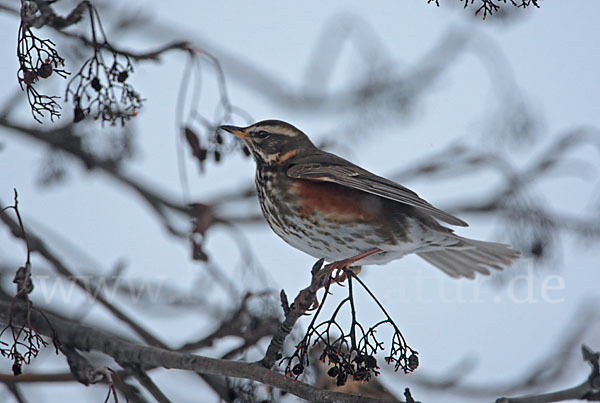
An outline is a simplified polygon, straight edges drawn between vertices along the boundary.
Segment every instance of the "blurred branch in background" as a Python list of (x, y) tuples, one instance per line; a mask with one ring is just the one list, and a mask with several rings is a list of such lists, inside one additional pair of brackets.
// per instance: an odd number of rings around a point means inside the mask
[[(590, 145), (600, 151), (597, 128), (576, 128), (553, 136), (547, 145), (536, 135), (541, 129), (533, 107), (521, 93), (512, 70), (493, 38), (457, 28), (450, 29), (417, 59), (401, 66), (365, 19), (347, 14), (333, 18), (321, 33), (306, 66), (305, 80), (299, 86), (278, 77), (265, 65), (257, 66), (245, 57), (200, 37), (191, 37), (177, 25), (147, 14), (123, 11), (120, 4), (80, 2), (63, 18), (53, 10), (53, 2), (22, 0), (20, 10), (0, 4), (0, 10), (19, 18), (18, 82), (25, 92), (34, 118), (40, 123), (46, 111), (51, 119), (58, 117), (59, 98), (39, 94), (32, 85), (54, 73), (64, 77), (63, 57), (79, 67), (65, 90), (74, 104), (74, 122), (47, 126), (24, 124), (17, 105), (25, 100), (20, 94), (8, 98), (0, 112), (0, 127), (16, 138), (32, 140), (48, 151), (43, 182), (57, 184), (70, 168), (70, 161), (78, 161), (87, 172), (99, 171), (137, 196), (172, 237), (191, 246), (192, 259), (205, 262), (201, 275), (228, 297), (217, 299), (207, 282), (192, 287), (203, 298), (191, 299), (178, 286), (161, 286), (159, 298), (151, 297), (146, 276), (125, 285), (118, 281), (122, 268), (100, 273), (79, 272), (55, 249), (56, 237), (47, 237), (28, 227), (27, 250), (43, 258), (32, 278), (47, 272), (76, 285), (82, 294), (91, 297), (91, 306), (101, 305), (146, 344), (141, 345), (110, 330), (106, 323), (94, 323), (95, 330), (80, 323), (90, 309), (74, 317), (50, 306), (37, 306), (33, 311), (3, 289), (0, 295), (0, 322), (14, 324), (55, 339), (54, 328), (71, 373), (26, 374), (16, 378), (0, 375), (17, 401), (24, 401), (21, 384), (43, 382), (73, 382), (108, 385), (113, 401), (124, 395), (131, 401), (145, 401), (137, 384), (158, 402), (170, 401), (149, 374), (159, 367), (196, 371), (223, 401), (277, 401), (286, 391), (307, 400), (357, 402), (397, 400), (382, 384), (372, 379), (367, 387), (347, 377), (362, 381), (376, 368), (375, 352), (382, 347), (374, 337), (374, 327), (382, 323), (393, 325), (402, 355), (402, 369), (413, 369), (416, 363), (397, 326), (378, 302), (387, 319), (362, 332), (375, 340), (369, 352), (353, 339), (363, 326), (357, 321), (351, 280), (365, 285), (349, 272), (348, 295), (337, 308), (351, 305), (351, 336), (333, 319), (315, 325), (319, 310), (307, 331), (315, 337), (301, 343), (300, 367), (288, 365), (287, 375), (299, 376), (316, 350), (322, 351), (312, 366), (316, 374), (315, 386), (287, 379), (273, 367), (298, 319), (308, 311), (314, 299), (304, 306), (290, 306), (282, 296), (283, 323), (272, 294), (269, 276), (258, 269), (262, 290), (251, 290), (248, 284), (216, 267), (204, 241), (217, 226), (228, 230), (232, 242), (239, 250), (248, 272), (254, 253), (238, 229), (264, 221), (258, 209), (247, 208), (233, 216), (230, 205), (255, 198), (252, 183), (214, 194), (205, 192), (191, 199), (185, 163), (191, 156), (204, 174), (210, 163), (219, 163), (234, 152), (249, 153), (236, 139), (223, 137), (215, 130), (221, 123), (252, 122), (252, 115), (230, 101), (229, 86), (233, 84), (249, 89), (253, 95), (281, 108), (314, 116), (336, 116), (342, 123), (335, 129), (358, 141), (380, 134), (382, 125), (407, 118), (464, 55), (475, 55), (491, 83), (498, 108), (493, 114), (495, 140), (513, 148), (526, 144), (532, 151), (524, 167), (517, 166), (506, 154), (466, 143), (441, 149), (393, 175), (400, 182), (467, 177), (487, 169), (500, 177), (498, 183), (450, 206), (449, 211), (492, 218), (501, 217), (507, 226), (501, 231), (530, 256), (542, 261), (557, 249), (560, 237), (567, 234), (596, 241), (600, 238), (600, 217), (589, 211), (567, 212), (550, 210), (534, 189), (540, 181), (597, 167), (592, 163), (571, 159), (569, 153)], [(188, 57), (177, 100), (176, 122), (182, 196), (160, 188), (148, 177), (131, 175), (128, 170), (134, 147), (135, 128), (128, 126), (95, 132), (91, 115), (100, 121), (125, 124), (142, 107), (143, 97), (127, 83), (137, 64), (163, 60), (171, 50)], [(551, 356), (512, 383), (473, 386), (461, 380), (467, 371), (453, 371), (441, 380), (418, 374), (401, 382), (458, 396), (492, 397), (550, 389), (573, 364), (572, 352), (579, 347), (588, 328), (597, 321), (597, 312), (586, 312)], [(128, 312), (134, 297), (155, 307), (167, 306), (177, 314), (190, 313), (209, 318), (208, 330), (175, 347), (146, 327), (146, 323)], [(331, 82), (345, 46), (356, 47), (360, 58), (351, 79), (334, 88)], [(539, 5), (537, 1), (482, 0), (475, 12), (485, 18), (500, 10), (500, 4), (524, 8)], [(148, 50), (122, 48), (112, 39), (118, 35), (153, 41)], [(201, 96), (206, 95), (202, 79), (208, 73), (217, 90), (210, 95), (214, 110), (199, 107)], [(23, 227), (3, 209), (0, 218), (16, 238), (25, 238)], [(101, 366), (88, 356), (88, 350), (96, 350), (115, 360)], [(261, 365), (247, 362), (251, 349), (266, 353)], [(322, 141), (331, 147), (347, 140), (328, 132)], [(317, 331), (321, 325), (339, 328), (343, 344), (334, 335)], [(36, 30), (46, 26), (57, 38), (39, 39)], [(214, 347), (232, 337), (237, 343), (223, 351)], [(585, 186), (597, 185), (598, 177), (584, 175)], [(216, 359), (190, 354), (199, 350), (222, 358)], [(2, 275), (16, 269), (3, 261)], [(316, 283), (307, 295), (314, 297), (322, 284)], [(464, 7), (476, 6), (473, 1), (463, 0)], [(593, 364), (594, 354), (589, 350), (586, 359)], [(344, 385), (346, 393), (329, 391)], [(64, 45), (65, 51), (58, 55), (56, 45)], [(415, 402), (407, 389), (406, 402)]]
[(587, 212), (577, 209), (566, 211), (556, 211), (548, 208), (543, 198), (536, 195), (532, 188), (547, 179), (555, 179), (560, 176), (568, 177), (577, 176), (590, 187), (599, 186), (599, 176), (589, 175), (599, 168), (589, 161), (575, 159), (570, 157), (574, 150), (591, 146), (600, 154), (600, 132), (597, 128), (584, 127), (570, 130), (553, 138), (550, 144), (544, 146), (541, 151), (533, 152), (523, 168), (517, 167), (501, 154), (460, 145), (449, 147), (424, 158), (413, 166), (396, 173), (392, 177), (400, 183), (422, 178), (439, 179), (467, 177), (488, 170), (500, 176), (502, 182), (491, 189), (485, 189), (481, 194), (456, 203), (446, 210), (459, 214), (473, 214), (503, 218), (503, 230), (515, 246), (537, 260), (542, 261), (557, 253), (561, 237), (568, 234), (587, 240), (600, 240), (600, 217), (592, 211)]
[[(308, 81), (299, 91), (287, 90), (290, 86), (240, 59), (229, 55), (221, 49), (215, 50), (219, 58), (211, 57), (217, 67), (223, 114), (217, 121), (208, 121), (192, 108), (186, 113), (182, 104), (179, 119), (192, 152), (202, 165), (211, 152), (217, 161), (236, 148), (234, 143), (224, 144), (224, 140), (215, 132), (215, 127), (230, 118), (234, 108), (228, 100), (223, 74), (220, 65), (224, 65), (230, 76), (256, 88), (257, 95), (266, 96), (268, 100), (292, 108), (311, 108), (311, 113), (332, 113), (324, 106), (331, 105), (341, 111), (361, 110), (353, 116), (371, 116), (366, 110), (381, 110), (381, 101), (389, 105), (384, 114), (388, 116), (401, 116), (407, 109), (399, 106), (414, 103), (451, 64), (459, 55), (467, 50), (474, 51), (483, 61), (502, 103), (509, 109), (518, 108), (521, 113), (506, 115), (508, 119), (518, 119), (507, 126), (514, 130), (504, 131), (503, 136), (525, 138), (530, 137), (535, 124), (526, 104), (519, 96), (515, 81), (499, 50), (490, 51), (494, 41), (489, 38), (473, 37), (459, 31), (448, 35), (415, 64), (419, 68), (398, 70), (389, 64), (390, 56), (386, 54), (383, 45), (375, 46), (377, 57), (365, 53), (365, 60), (374, 60), (375, 64), (369, 66), (363, 82), (353, 83), (349, 90), (328, 94), (322, 93), (335, 61), (336, 49), (351, 39), (359, 44), (376, 42), (376, 37), (364, 22), (356, 17), (340, 17), (337, 23), (333, 23), (315, 51), (306, 73), (321, 85), (314, 85)], [(534, 233), (549, 233), (548, 227), (558, 227), (595, 236), (597, 229), (596, 220), (574, 217), (563, 217), (558, 214), (541, 210), (539, 214), (529, 214), (538, 205), (531, 205), (525, 187), (550, 170), (562, 154), (572, 146), (592, 142), (594, 129), (581, 129), (581, 134), (573, 133), (556, 142), (555, 149), (548, 152), (548, 157), (531, 169), (530, 178), (516, 180), (520, 173), (498, 154), (481, 153), (466, 146), (444, 150), (435, 156), (442, 159), (446, 171), (458, 172), (465, 161), (454, 161), (454, 155), (464, 158), (472, 172), (483, 165), (494, 165), (510, 176), (507, 188), (495, 195), (480, 197), (492, 199), (487, 205), (473, 205), (472, 201), (454, 207), (455, 211), (495, 215), (499, 212), (517, 222), (531, 221)], [(186, 208), (145, 189), (140, 184), (121, 177), (121, 182), (127, 182), (146, 199), (169, 231), (183, 237), (185, 232), (175, 228), (166, 210), (182, 211)], [(542, 256), (549, 248), (543, 249), (549, 241), (544, 239), (520, 240), (520, 246), (535, 256)], [(256, 210), (256, 214), (229, 218), (204, 216), (203, 221), (208, 224), (221, 221), (242, 223), (263, 221)], [(228, 200), (254, 197), (254, 190), (250, 186), (248, 191), (234, 192), (226, 198), (220, 196), (208, 205), (213, 209)], [(144, 27), (151, 27), (154, 34), (176, 35), (170, 27), (156, 21)], [(413, 177), (405, 173), (401, 180), (406, 181), (438, 172), (435, 167), (426, 166)], [(76, 154), (89, 168), (100, 165), (80, 151), (71, 147), (65, 151)], [(353, 130), (361, 130), (361, 136), (368, 135), (368, 124), (352, 122)], [(66, 147), (57, 143), (53, 132), (41, 140), (53, 139), (51, 144), (58, 149)], [(0, 124), (27, 131), (31, 129), (14, 125), (5, 119)], [(200, 122), (203, 135), (198, 135), (190, 126)], [(196, 230), (202, 237), (208, 227), (204, 225)], [(193, 83), (182, 81), (182, 93)], [(191, 47), (192, 41), (173, 41)], [(126, 31), (128, 24), (121, 21), (120, 28)], [(74, 140), (80, 142), (86, 137), (80, 134)], [(204, 256), (200, 249), (196, 248), (197, 256)], [(382, 121), (370, 117), (367, 121)], [(37, 132), (38, 138), (44, 133)]]
[(575, 312), (561, 335), (557, 337), (554, 345), (547, 354), (519, 374), (514, 376), (514, 380), (494, 380), (486, 384), (476, 385), (466, 379), (474, 367), (475, 363), (468, 359), (457, 364), (445, 374), (435, 376), (422, 373), (417, 373), (409, 379), (407, 383), (413, 386), (438, 391), (443, 394), (450, 394), (465, 397), (474, 397), (482, 399), (496, 397), (502, 395), (511, 395), (537, 392), (551, 388), (555, 384), (559, 384), (565, 377), (578, 369), (581, 363), (581, 357), (578, 353), (585, 339), (590, 336), (597, 340), (595, 333), (600, 324), (600, 314), (595, 303), (591, 302)]
[(600, 353), (591, 351), (587, 346), (582, 345), (581, 350), (584, 360), (592, 366), (592, 370), (588, 378), (581, 384), (571, 388), (553, 392), (535, 395), (529, 395), (521, 397), (507, 398), (501, 398), (496, 401), (498, 403), (538, 403), (563, 401), (573, 399), (579, 400), (598, 401), (600, 398), (600, 365), (599, 363)]
[[(161, 341), (114, 304), (103, 292), (103, 287), (98, 287), (76, 275), (74, 271), (68, 268), (62, 260), (51, 251), (43, 240), (30, 231), (26, 235), (20, 223), (11, 218), (6, 211), (10, 206), (0, 211), (0, 218), (11, 231), (15, 237), (26, 239), (29, 263), (29, 252), (41, 254), (55, 270), (58, 275), (73, 283), (89, 296), (94, 301), (102, 305), (113, 315), (129, 327), (147, 344), (167, 349), (168, 345)], [(243, 344), (230, 352), (225, 356), (234, 356), (255, 345), (265, 336), (272, 334), (277, 324), (277, 318), (267, 314), (268, 310), (261, 311), (259, 315), (252, 314), (248, 311), (247, 300), (252, 295), (248, 294), (243, 298), (241, 306), (231, 318), (227, 318), (217, 331), (203, 339), (200, 343), (191, 343), (181, 348), (181, 350), (189, 350), (209, 346), (218, 338), (229, 336), (237, 336), (245, 340)], [(206, 375), (201, 375), (225, 400), (233, 393), (219, 380)], [(21, 359), (19, 354), (15, 358), (15, 364), (20, 368), (22, 362), (29, 363), (31, 358)], [(32, 347), (36, 352), (32, 357), (36, 356), (41, 346), (35, 345)], [(33, 327), (29, 325), (25, 331), (30, 332)], [(12, 328), (12, 322), (8, 321), (8, 327)], [(39, 343), (45, 343), (43, 339), (39, 338)], [(34, 287), (27, 287), (29, 293)], [(28, 306), (32, 305), (27, 298)], [(32, 337), (39, 337), (32, 333)], [(20, 337), (16, 336), (15, 342)], [(265, 303), (268, 307), (268, 299)]]

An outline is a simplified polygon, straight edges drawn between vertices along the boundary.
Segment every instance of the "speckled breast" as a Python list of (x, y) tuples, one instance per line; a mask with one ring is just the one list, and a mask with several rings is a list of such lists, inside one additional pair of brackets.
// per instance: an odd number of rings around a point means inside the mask
[(332, 183), (288, 178), (284, 173), (269, 167), (257, 170), (256, 179), (260, 204), (264, 215), (273, 231), (289, 244), (314, 257), (332, 261), (347, 258), (372, 248), (384, 245), (396, 245), (398, 241), (398, 227), (395, 218), (385, 209), (389, 206), (385, 200), (373, 195)]

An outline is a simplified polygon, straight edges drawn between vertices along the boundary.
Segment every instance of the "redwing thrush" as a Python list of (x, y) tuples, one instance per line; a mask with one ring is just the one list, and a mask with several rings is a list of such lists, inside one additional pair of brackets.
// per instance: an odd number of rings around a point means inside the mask
[(304, 133), (288, 123), (276, 120), (266, 120), (247, 127), (223, 126), (219, 128), (235, 135), (243, 140), (253, 155), (257, 167), (255, 180), (262, 211), (272, 230), (290, 245), (314, 257), (337, 263), (336, 268), (344, 268), (357, 261), (361, 264), (384, 264), (413, 252), (451, 276), (474, 278), (476, 272), (489, 274), (489, 268), (501, 270), (519, 256), (519, 252), (507, 245), (470, 239), (455, 235), (453, 230), (441, 225), (439, 221), (458, 226), (468, 226), (464, 221), (435, 207), (407, 188), (363, 169), (340, 157), (318, 149)]

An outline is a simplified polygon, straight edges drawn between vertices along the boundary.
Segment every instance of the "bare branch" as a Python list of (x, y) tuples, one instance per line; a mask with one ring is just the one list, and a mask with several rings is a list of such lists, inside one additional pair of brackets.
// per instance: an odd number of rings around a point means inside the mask
[[(118, 362), (123, 363), (137, 364), (143, 367), (148, 366), (185, 370), (214, 375), (248, 379), (263, 383), (288, 392), (307, 400), (323, 402), (383, 402), (383, 400), (338, 392), (320, 390), (303, 382), (287, 379), (282, 375), (267, 369), (259, 363), (249, 363), (210, 358), (197, 355), (180, 353), (134, 343), (107, 334), (103, 332), (58, 318), (52, 315), (48, 315), (49, 320), (56, 332), (56, 335), (61, 342), (70, 345), (79, 350), (86, 351), (94, 350), (99, 351), (110, 356)], [(47, 335), (51, 334), (51, 329), (45, 319), (38, 312), (32, 312), (31, 323), (38, 332)], [(15, 307), (14, 319), (17, 324), (25, 324), (24, 306), (20, 304)], [(7, 303), (0, 303), (0, 321), (7, 321), (10, 307)]]
[(135, 377), (146, 390), (155, 398), (158, 403), (171, 403), (171, 400), (167, 398), (164, 394), (152, 380), (145, 371), (143, 371), (139, 365), (132, 366), (130, 365), (125, 365), (133, 371)]
[[(311, 283), (308, 287), (301, 291), (293, 304), (287, 308), (283, 307), (285, 314), (285, 319), (273, 337), (267, 349), (265, 356), (260, 362), (265, 368), (271, 369), (276, 361), (281, 358), (281, 351), (286, 338), (290, 333), (298, 319), (306, 313), (314, 303), (316, 299), (316, 293), (323, 285), (325, 271), (321, 269), (325, 259), (320, 259), (314, 265), (312, 269), (312, 276)], [(287, 297), (284, 299), (287, 301)]]
[[(72, 271), (48, 248), (43, 240), (35, 235), (31, 233), (27, 235), (30, 243), (31, 250), (40, 253), (55, 269), (58, 273), (73, 283), (87, 294), (90, 295), (113, 314), (116, 318), (120, 320), (133, 330), (143, 340), (149, 344), (163, 348), (169, 348), (165, 344), (139, 324), (124, 312), (106, 299), (96, 287), (92, 287), (87, 283), (76, 277)], [(222, 381), (213, 379), (204, 375), (200, 375), (219, 395), (225, 399), (229, 399), (229, 392), (225, 389)], [(19, 232), (19, 226), (12, 218), (8, 216), (4, 210), (0, 210), (0, 220), (5, 223), (16, 237), (23, 237), (23, 234)]]
[(507, 398), (503, 397), (496, 400), (496, 403), (546, 403), (563, 401), (568, 400), (582, 400), (597, 401), (600, 397), (600, 367), (599, 363), (600, 353), (596, 352), (594, 353), (587, 347), (583, 344), (582, 351), (584, 360), (592, 366), (592, 371), (588, 378), (582, 383), (574, 387), (554, 392), (513, 398)]

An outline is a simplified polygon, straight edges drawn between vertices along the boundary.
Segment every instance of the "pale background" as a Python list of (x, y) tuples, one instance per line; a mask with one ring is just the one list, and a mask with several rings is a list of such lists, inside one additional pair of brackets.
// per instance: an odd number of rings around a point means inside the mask
[[(593, 1), (543, 2), (540, 9), (528, 8), (511, 24), (472, 18), (473, 8), (464, 11), (460, 5), (436, 7), (424, 0), (408, 2), (387, 1), (305, 2), (214, 2), (154, 1), (138, 2), (131, 6), (149, 12), (216, 54), (227, 52), (281, 79), (291, 87), (301, 87), (309, 57), (324, 28), (343, 13), (361, 17), (381, 41), (392, 62), (412, 70), (450, 30), (462, 32), (493, 52), (499, 52), (540, 124), (538, 146), (505, 149), (491, 138), (495, 112), (499, 107), (498, 88), (473, 52), (463, 52), (416, 102), (408, 114), (365, 124), (378, 125), (365, 136), (344, 137), (337, 129), (356, 123), (356, 116), (346, 113), (319, 114), (283, 107), (239, 83), (234, 74), (228, 77), (229, 97), (257, 120), (275, 118), (293, 123), (317, 140), (335, 132), (339, 137), (334, 151), (377, 173), (389, 175), (454, 142), (461, 141), (487, 150), (503, 152), (519, 165), (562, 132), (580, 126), (600, 127), (600, 91), (598, 47), (600, 3)], [(482, 385), (518, 379), (533, 363), (553, 352), (584, 302), (598, 301), (600, 251), (597, 245), (566, 236), (561, 242), (562, 253), (540, 268), (525, 260), (513, 273), (533, 275), (512, 288), (490, 282), (451, 279), (414, 256), (379, 267), (367, 267), (361, 276), (381, 299), (413, 348), (419, 351), (421, 364), (416, 372), (439, 378), (465, 370), (464, 383)], [(166, 283), (187, 289), (197, 286), (203, 266), (190, 260), (188, 246), (166, 235), (152, 213), (126, 190), (98, 173), (89, 174), (73, 164), (66, 182), (43, 189), (36, 182), (44, 151), (39, 145), (0, 131), (0, 201), (9, 203), (14, 186), (20, 191), (20, 207), (26, 223), (52, 239), (73, 267), (96, 273), (105, 273), (125, 258), (129, 274), (163, 278)], [(138, 150), (130, 166), (131, 172), (177, 195), (181, 193), (176, 154), (175, 104), (185, 57), (170, 54), (159, 64), (147, 63), (139, 66), (133, 80), (148, 102), (134, 123)], [(308, 283), (313, 259), (287, 246), (262, 224), (243, 228), (260, 265), (271, 275), (272, 287), (293, 295)], [(583, 174), (547, 179), (535, 187), (551, 208), (570, 213), (586, 211), (598, 216), (598, 152), (591, 147), (577, 150), (571, 157), (588, 161)], [(238, 154), (227, 156), (220, 165), (209, 164), (203, 176), (198, 176), (195, 162), (187, 158), (192, 200), (206, 200), (224, 190), (253, 181), (254, 163)], [(450, 206), (495, 183), (497, 177), (488, 171), (456, 182), (444, 177), (434, 181), (416, 180), (405, 184), (439, 207)], [(131, 313), (143, 315), (145, 325), (174, 345), (209, 330), (211, 325), (190, 314), (177, 317), (150, 307), (135, 307)], [(2, 95), (15, 92), (17, 20), (0, 13)], [(95, 397), (101, 402), (106, 391), (99, 386), (94, 391), (75, 384), (30, 386), (24, 393), (32, 401), (59, 401)], [(245, 266), (226, 231), (218, 229), (210, 232), (206, 249), (219, 269), (242, 274)], [(168, 396), (179, 402), (197, 401), (204, 387), (190, 375), (155, 371), (152, 376)], [(398, 394), (410, 385), (415, 398), (422, 401), (469, 401), (467, 397), (452, 397), (409, 384), (410, 376), (385, 371), (382, 380)], [(469, 237), (504, 241), (501, 222), (463, 215), (471, 226), (458, 232)], [(343, 86), (362, 62), (353, 46), (344, 46), (331, 86)], [(0, 260), (19, 265), (24, 258), (24, 247), (2, 228), (0, 232)], [(556, 387), (574, 386), (588, 375), (588, 366), (578, 361)], [(119, 40), (120, 45), (144, 48), (167, 41), (149, 36)], [(39, 357), (38, 370), (64, 369), (64, 360), (49, 354)], [(591, 349), (600, 350), (598, 326), (584, 338)], [(61, 237), (88, 253), (89, 258), (75, 255)], [(216, 96), (209, 77), (202, 97), (209, 100)], [(112, 319), (97, 308), (92, 323)], [(545, 299), (541, 289), (548, 283), (565, 287), (548, 291)], [(1, 372), (10, 373), (10, 362), (0, 361)], [(38, 286), (32, 298), (42, 300), (43, 286)], [(239, 274), (240, 287), (250, 276)], [(9, 398), (8, 391), (0, 390), (1, 399)], [(374, 308), (365, 305), (366, 316)], [(261, 282), (248, 282), (257, 289)], [(75, 291), (77, 301), (86, 301)]]

